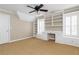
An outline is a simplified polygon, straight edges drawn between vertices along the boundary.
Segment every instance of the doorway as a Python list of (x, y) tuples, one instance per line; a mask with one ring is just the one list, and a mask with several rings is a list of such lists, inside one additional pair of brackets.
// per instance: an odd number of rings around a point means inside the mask
[(0, 44), (6, 43), (10, 41), (10, 15), (2, 13), (0, 13)]

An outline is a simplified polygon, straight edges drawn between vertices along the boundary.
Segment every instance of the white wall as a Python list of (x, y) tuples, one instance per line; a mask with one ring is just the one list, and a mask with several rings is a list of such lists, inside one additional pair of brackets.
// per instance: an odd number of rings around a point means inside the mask
[[(29, 37), (33, 35), (33, 27), (32, 24), (33, 26), (32, 22), (29, 22), (21, 20), (15, 15), (12, 15), (11, 18), (11, 40), (15, 40)], [(30, 20), (30, 19), (29, 18), (29, 20)]]
[(79, 34), (79, 16), (78, 19), (78, 26), (77, 24), (78, 28), (78, 36)]
[(56, 41), (55, 42), (57, 43), (70, 45), (74, 46), (79, 47), (79, 37), (68, 37), (63, 35), (63, 32), (58, 32), (56, 35)]
[(48, 37), (46, 32), (41, 33), (43, 34), (37, 34), (36, 37), (43, 40), (48, 40)]
[[(9, 11), (7, 10), (5, 11), (5, 10), (4, 11), (0, 10), (0, 12), (6, 14), (10, 15), (11, 17), (10, 17), (10, 35), (11, 37), (10, 37), (10, 41), (15, 40), (15, 41), (19, 39), (22, 39), (22, 38), (27, 38), (27, 37), (30, 37), (33, 36), (33, 23), (32, 22), (23, 21), (19, 19), (18, 16), (15, 14), (14, 13), (9, 13)], [(7, 12), (6, 12), (7, 11)], [(29, 20), (30, 20), (30, 19)]]
[(20, 20), (26, 21), (29, 22), (33, 22), (35, 18), (33, 15), (24, 13), (25, 12), (17, 11), (17, 14)]

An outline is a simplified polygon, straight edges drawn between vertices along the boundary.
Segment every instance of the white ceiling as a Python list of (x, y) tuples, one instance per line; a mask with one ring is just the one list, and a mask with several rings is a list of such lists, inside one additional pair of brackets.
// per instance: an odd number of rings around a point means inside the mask
[[(5, 9), (9, 11), (13, 11), (12, 12), (17, 14), (19, 17), (21, 19), (27, 21), (29, 21), (29, 18), (31, 22), (36, 16), (37, 18), (37, 15), (41, 15), (46, 13), (44, 12), (39, 12), (38, 14), (35, 12), (30, 14), (28, 13), (34, 9), (32, 9), (27, 7), (27, 5), (29, 5), (33, 7), (35, 7), (36, 4), (0, 4), (0, 8)], [(43, 9), (43, 8), (48, 10), (48, 12), (59, 10), (60, 10), (64, 9), (69, 8), (77, 5), (75, 4), (43, 4), (45, 5), (41, 8)], [(19, 13), (17, 13), (17, 12), (18, 12)]]
[[(33, 6), (34, 8), (35, 4), (0, 4), (0, 8), (2, 8), (13, 11), (20, 11), (24, 12), (28, 14), (28, 12), (32, 11), (33, 9), (27, 7), (27, 5)], [(41, 8), (48, 9), (49, 12), (57, 10), (65, 9), (71, 7), (76, 6), (76, 4), (44, 4), (44, 7)], [(34, 12), (35, 13), (31, 13), (34, 15), (35, 14), (38, 14)], [(44, 12), (38, 12), (41, 13), (46, 13)]]

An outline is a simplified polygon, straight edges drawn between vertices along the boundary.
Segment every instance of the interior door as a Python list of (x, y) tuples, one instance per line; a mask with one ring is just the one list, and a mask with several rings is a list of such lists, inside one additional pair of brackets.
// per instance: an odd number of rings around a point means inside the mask
[(0, 44), (8, 42), (10, 39), (10, 15), (6, 14), (0, 13)]

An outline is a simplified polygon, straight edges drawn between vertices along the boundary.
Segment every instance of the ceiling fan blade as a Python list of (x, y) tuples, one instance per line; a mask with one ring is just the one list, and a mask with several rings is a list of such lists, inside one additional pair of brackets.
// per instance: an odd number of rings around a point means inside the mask
[(38, 7), (38, 9), (42, 8), (43, 6), (43, 4), (40, 4)]
[(26, 6), (32, 8), (33, 10), (34, 8), (30, 6)]
[(37, 11), (35, 10), (32, 11), (28, 13), (31, 13)]
[(48, 12), (48, 10), (42, 9), (39, 10), (41, 11)]

